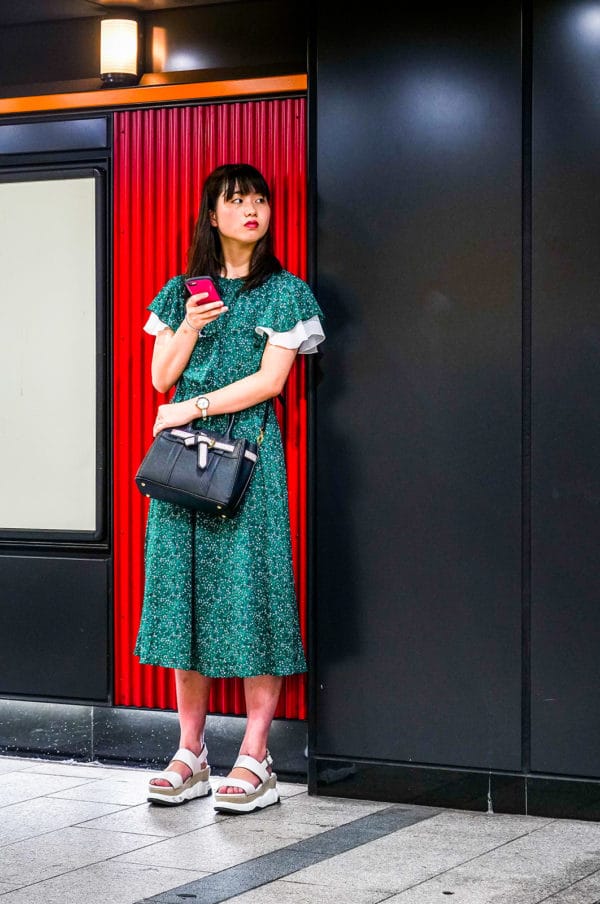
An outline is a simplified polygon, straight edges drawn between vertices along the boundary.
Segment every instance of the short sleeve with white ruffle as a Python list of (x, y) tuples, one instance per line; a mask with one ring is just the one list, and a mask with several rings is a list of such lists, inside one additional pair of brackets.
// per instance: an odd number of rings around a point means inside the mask
[(168, 327), (175, 332), (185, 317), (185, 295), (183, 285), (183, 278), (175, 275), (161, 289), (147, 308), (151, 313), (144, 327), (145, 332), (155, 335), (162, 329)]
[(256, 333), (268, 336), (268, 343), (274, 345), (291, 349), (298, 349), (298, 354), (308, 354), (315, 353), (319, 344), (324, 340), (325, 336), (321, 321), (323, 314), (312, 291), (306, 282), (287, 271), (272, 276), (268, 283), (269, 293), (269, 301), (255, 328)]

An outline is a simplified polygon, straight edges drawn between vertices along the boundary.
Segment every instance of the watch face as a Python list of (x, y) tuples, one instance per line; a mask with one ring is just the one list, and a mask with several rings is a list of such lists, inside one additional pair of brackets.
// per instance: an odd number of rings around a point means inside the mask
[(207, 409), (209, 405), (209, 400), (203, 397), (202, 398), (198, 398), (196, 402), (197, 407), (201, 409)]

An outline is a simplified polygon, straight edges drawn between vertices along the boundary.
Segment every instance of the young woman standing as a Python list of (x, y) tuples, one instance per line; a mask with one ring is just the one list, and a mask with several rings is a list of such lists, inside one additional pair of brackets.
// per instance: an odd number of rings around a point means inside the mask
[[(206, 179), (185, 273), (171, 278), (149, 306), (150, 316), (144, 329), (156, 336), (152, 362), (152, 383), (160, 393), (176, 388), (172, 402), (159, 406), (153, 433), (197, 421), (214, 430), (225, 429), (229, 414), (237, 412), (235, 434), (257, 440), (267, 405), (267, 419), (256, 470), (238, 513), (227, 520), (156, 500), (150, 502), (146, 535), (144, 603), (135, 651), (142, 663), (174, 668), (181, 743), (166, 771), (149, 780), (148, 801), (173, 805), (210, 793), (208, 754), (203, 738), (212, 677), (242, 677), (248, 719), (238, 759), (215, 793), (216, 810), (246, 812), (278, 802), (279, 794), (268, 748), (269, 732), (280, 695), (283, 676), (307, 671), (299, 629), (292, 564), (285, 463), (278, 421), (271, 402), (283, 389), (297, 354), (312, 353), (324, 338), (321, 309), (307, 283), (284, 269), (272, 251), (270, 189), (261, 173), (247, 163), (219, 166)], [(223, 300), (206, 303), (206, 293), (188, 295), (184, 279), (196, 275), (211, 275)]]

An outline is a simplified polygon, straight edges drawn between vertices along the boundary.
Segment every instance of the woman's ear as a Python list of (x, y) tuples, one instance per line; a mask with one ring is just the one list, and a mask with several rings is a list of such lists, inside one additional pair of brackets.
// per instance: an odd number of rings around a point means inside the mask
[(217, 226), (217, 222), (216, 215), (214, 211), (209, 211), (209, 221), (211, 226), (215, 227)]

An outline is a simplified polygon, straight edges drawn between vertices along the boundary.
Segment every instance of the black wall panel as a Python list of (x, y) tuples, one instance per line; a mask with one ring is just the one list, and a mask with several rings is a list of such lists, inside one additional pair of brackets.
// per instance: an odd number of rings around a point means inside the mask
[(598, 777), (600, 741), (600, 622), (599, 615), (600, 561), (600, 438), (599, 397), (600, 303), (600, 257), (598, 250), (600, 231), (600, 123), (598, 101), (600, 78), (600, 18), (596, 5), (576, 2), (546, 2), (534, 4), (533, 107), (533, 200), (532, 397), (532, 769), (541, 771)]
[(34, 85), (48, 81), (64, 81), (74, 79), (98, 78), (98, 87), (100, 86), (99, 75), (100, 60), (99, 19), (83, 18), (31, 24), (0, 29), (0, 95), (6, 97), (13, 96), (12, 86), (30, 84)]
[[(264, 69), (266, 74), (304, 72), (306, 68), (307, 4), (302, 0), (245, 0), (241, 3), (206, 5), (195, 8), (160, 10), (145, 15), (147, 72), (184, 70), (213, 71), (229, 69), (232, 77), (237, 73), (243, 75), (252, 70)], [(166, 35), (163, 55), (163, 42), (154, 40), (155, 29), (159, 29)]]
[(2, 608), (2, 629), (0, 633), (0, 688), (4, 696), (30, 696), (36, 699), (60, 698), (70, 700), (107, 701), (109, 696), (108, 608), (109, 590), (107, 561), (61, 557), (24, 557), (5, 555), (0, 557), (0, 600)]
[(328, 2), (318, 2), (316, 33), (317, 292), (326, 314), (328, 338), (318, 393), (316, 494), (318, 501), (314, 669), (315, 755), (509, 769), (521, 766), (521, 41), (519, 4), (512, 1), (473, 13), (471, 6), (440, 4), (376, 13), (365, 36), (363, 13)]

